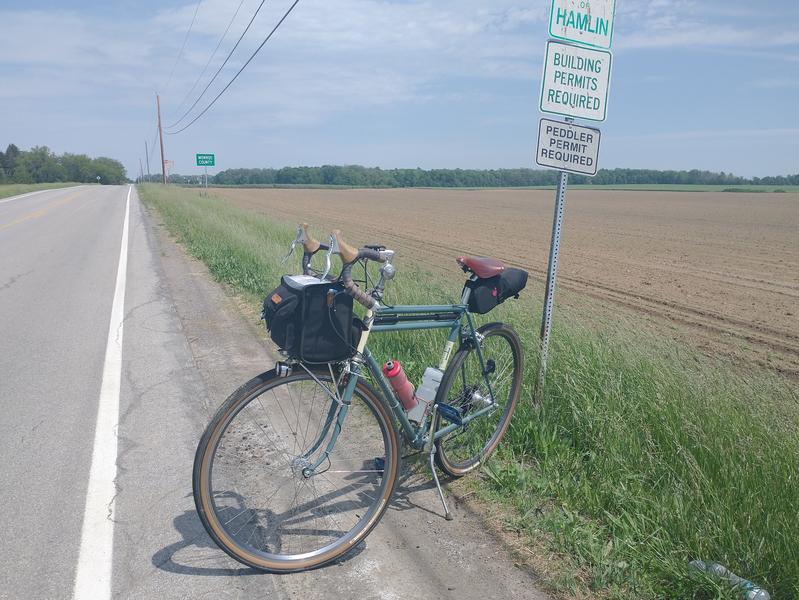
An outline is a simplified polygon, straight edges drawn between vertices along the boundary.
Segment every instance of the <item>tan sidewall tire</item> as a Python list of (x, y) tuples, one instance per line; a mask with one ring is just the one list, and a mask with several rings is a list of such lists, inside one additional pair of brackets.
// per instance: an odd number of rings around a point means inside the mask
[[(248, 552), (233, 541), (220, 525), (213, 510), (208, 479), (211, 458), (217, 443), (229, 421), (237, 411), (263, 392), (264, 387), (270, 386), (277, 377), (273, 370), (258, 376), (241, 387), (229, 397), (217, 412), (202, 437), (195, 456), (193, 483), (195, 505), (201, 520), (207, 531), (220, 548), (237, 561), (260, 570), (272, 572), (290, 572), (303, 571), (321, 566), (337, 559), (356, 547), (378, 523), (389, 504), (397, 481), (399, 470), (399, 443), (397, 430), (390, 412), (371, 387), (360, 379), (356, 391), (371, 407), (386, 429), (390, 455), (395, 458), (385, 464), (384, 476), (388, 476), (388, 484), (379, 502), (378, 508), (367, 522), (345, 544), (339, 540), (335, 546), (326, 552), (310, 558), (293, 560), (272, 560), (266, 557)], [(281, 382), (302, 379), (305, 372), (279, 379)], [(326, 371), (316, 373), (319, 378), (329, 376)]]

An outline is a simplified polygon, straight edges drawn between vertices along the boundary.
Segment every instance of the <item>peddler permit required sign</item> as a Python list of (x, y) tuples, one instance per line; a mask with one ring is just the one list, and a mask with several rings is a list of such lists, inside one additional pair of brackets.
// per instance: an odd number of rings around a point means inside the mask
[(577, 174), (592, 176), (597, 174), (601, 134), (599, 129), (570, 124), (544, 118), (540, 120), (538, 147), (536, 161), (538, 165)]
[(541, 112), (596, 121), (604, 121), (607, 116), (607, 103), (612, 61), (612, 55), (609, 51), (596, 50), (550, 40), (547, 45), (542, 82), (540, 105)]
[(549, 32), (551, 37), (599, 48), (609, 49), (612, 45), (613, 29), (616, 0), (553, 0), (550, 18)]

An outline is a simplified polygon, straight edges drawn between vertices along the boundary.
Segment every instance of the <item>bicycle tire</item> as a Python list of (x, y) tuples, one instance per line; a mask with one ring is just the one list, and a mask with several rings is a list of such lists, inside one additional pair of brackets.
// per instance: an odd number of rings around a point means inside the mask
[[(251, 567), (268, 572), (292, 572), (310, 569), (332, 562), (355, 548), (376, 526), (389, 504), (398, 477), (400, 454), (398, 432), (388, 409), (374, 390), (361, 379), (357, 385), (347, 417), (325, 471), (306, 477), (300, 471), (312, 461), (300, 457), (324, 431), (323, 422), (332, 403), (310, 374), (300, 370), (287, 377), (279, 377), (274, 370), (261, 374), (239, 388), (223, 403), (205, 430), (196, 451), (193, 474), (193, 492), (198, 515), (212, 540), (232, 558)], [(333, 388), (329, 372), (313, 368), (314, 377)], [(310, 406), (297, 398), (298, 392), (317, 388)], [(314, 455), (325, 449), (328, 435)], [(315, 433), (308, 439), (310, 428), (315, 426)], [(263, 492), (262, 498), (249, 498)]]
[[(520, 396), (523, 372), (523, 352), (518, 335), (512, 327), (503, 323), (491, 323), (480, 327), (477, 331), (483, 338), (481, 347), (486, 363), (493, 361), (494, 373), (498, 374), (494, 381), (489, 379), (495, 398), (496, 410), (476, 418), (463, 428), (459, 429), (437, 441), (436, 464), (447, 475), (454, 478), (462, 477), (475, 469), (494, 452), (508, 428)], [(465, 416), (482, 408), (476, 397), (490, 398), (477, 354), (473, 345), (466, 344), (457, 352), (442, 379), (438, 400), (456, 408)], [(437, 414), (435, 427), (436, 431), (441, 427), (443, 419)], [(509, 351), (509, 358), (502, 356), (503, 349)], [(506, 382), (505, 373), (509, 367), (509, 377)], [(497, 358), (503, 361), (497, 366)]]

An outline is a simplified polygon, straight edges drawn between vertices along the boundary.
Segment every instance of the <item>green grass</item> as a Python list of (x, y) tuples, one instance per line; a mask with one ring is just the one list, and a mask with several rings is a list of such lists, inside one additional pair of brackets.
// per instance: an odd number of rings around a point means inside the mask
[(10, 197), (35, 191), (59, 188), (70, 187), (80, 185), (80, 183), (61, 183), (23, 184), (6, 184), (0, 185), (0, 198)]
[[(742, 372), (722, 362), (713, 362), (668, 342), (609, 325), (579, 324), (579, 315), (556, 318), (545, 399), (541, 407), (533, 405), (538, 304), (531, 299), (504, 305), (486, 317), (510, 321), (521, 333), (528, 359), (522, 399), (505, 441), (480, 480), (471, 479), (480, 494), (504, 505), (508, 512), (507, 526), (535, 545), (545, 544), (568, 557), (545, 580), (552, 588), (596, 591), (598, 596), (625, 598), (738, 598), (735, 593), (690, 570), (688, 561), (695, 558), (720, 562), (766, 588), (774, 599), (799, 598), (799, 399), (796, 385), (766, 372)], [(202, 197), (190, 190), (152, 186), (139, 187), (145, 203), (159, 211), (167, 227), (192, 254), (207, 263), (212, 274), (256, 303), (275, 285), (286, 267), (278, 264), (293, 236), (293, 228), (235, 208), (214, 197)], [(461, 290), (456, 280), (436, 279), (419, 265), (405, 264), (398, 256), (399, 277), (389, 289), (389, 302), (418, 303), (452, 300)], [(376, 335), (369, 342), (377, 356), (404, 358), (411, 377), (417, 379), (425, 365), (437, 363), (441, 339), (436, 333)]]

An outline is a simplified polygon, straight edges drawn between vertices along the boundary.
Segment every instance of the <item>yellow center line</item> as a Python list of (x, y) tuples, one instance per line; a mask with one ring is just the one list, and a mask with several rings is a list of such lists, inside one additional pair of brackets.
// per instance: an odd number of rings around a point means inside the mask
[(79, 195), (72, 195), (52, 203), (36, 211), (30, 213), (26, 215), (8, 223), (0, 224), (0, 230), (3, 230), (24, 222), (44, 216), (49, 213), (52, 209), (65, 204), (79, 197)]

